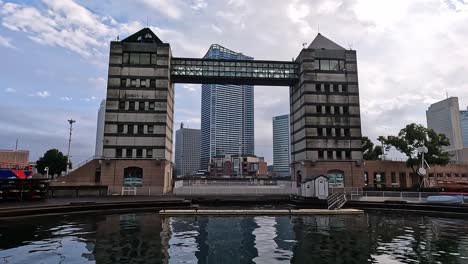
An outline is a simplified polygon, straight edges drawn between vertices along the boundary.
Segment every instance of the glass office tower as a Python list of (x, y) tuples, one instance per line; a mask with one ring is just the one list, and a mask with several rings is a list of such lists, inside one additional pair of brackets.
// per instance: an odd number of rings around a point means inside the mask
[[(247, 85), (232, 85), (202, 84), (201, 109), (201, 138), (200, 169), (207, 169), (211, 157), (218, 155), (231, 154), (254, 155), (254, 95), (253, 86)], [(253, 58), (233, 51), (214, 43), (203, 58), (220, 59), (253, 60)]]

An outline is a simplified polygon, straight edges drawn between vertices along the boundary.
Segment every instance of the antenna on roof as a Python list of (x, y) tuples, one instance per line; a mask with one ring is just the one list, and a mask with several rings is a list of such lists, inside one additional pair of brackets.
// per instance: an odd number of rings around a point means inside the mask
[(353, 46), (353, 44), (351, 42), (349, 45), (348, 43), (349, 50), (352, 50)]
[(446, 98), (448, 99), (449, 98), (448, 91), (446, 91)]
[(303, 43), (302, 44), (303, 48), (306, 48), (307, 47), (307, 43), (305, 42)]
[(119, 38), (119, 35), (117, 35), (116, 39), (118, 42)]

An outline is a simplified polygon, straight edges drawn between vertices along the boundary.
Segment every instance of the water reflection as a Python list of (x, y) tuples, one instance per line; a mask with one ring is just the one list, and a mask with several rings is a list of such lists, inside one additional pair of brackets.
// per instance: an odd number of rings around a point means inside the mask
[(70, 216), (33, 218), (17, 221), (13, 224), (5, 222), (0, 223), (0, 263), (228, 263), (442, 263), (468, 263), (468, 220), (439, 218), (416, 215), (395, 215), (376, 213), (370, 213), (359, 216), (330, 216), (274, 217), (270, 216), (248, 217), (161, 217), (154, 213), (137, 214)]

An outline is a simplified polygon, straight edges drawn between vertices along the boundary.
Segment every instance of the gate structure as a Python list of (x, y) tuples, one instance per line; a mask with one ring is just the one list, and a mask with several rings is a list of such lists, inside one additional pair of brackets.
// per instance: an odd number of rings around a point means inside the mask
[(117, 193), (121, 191), (125, 181), (124, 171), (128, 168), (140, 168), (142, 172), (141, 181), (135, 181), (134, 185), (145, 193), (147, 189), (152, 189), (152, 193), (165, 193), (171, 191), (172, 175), (173, 128), (174, 102), (174, 83), (289, 86), (290, 95), (291, 168), (293, 179), (298, 183), (310, 176), (331, 174), (330, 184), (336, 187), (362, 186), (363, 182), (361, 143), (361, 129), (356, 51), (345, 49), (318, 33), (310, 45), (302, 50), (294, 61), (204, 59), (173, 57), (169, 43), (163, 43), (149, 28), (145, 28), (121, 41), (111, 41), (110, 50), (103, 149), (103, 158), (101, 162), (101, 184), (110, 186), (110, 192)]

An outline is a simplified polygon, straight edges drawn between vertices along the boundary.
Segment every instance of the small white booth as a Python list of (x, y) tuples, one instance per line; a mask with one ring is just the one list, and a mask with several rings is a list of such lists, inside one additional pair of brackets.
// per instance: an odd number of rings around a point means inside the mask
[(327, 177), (323, 175), (319, 175), (314, 177), (308, 178), (301, 184), (301, 193), (303, 197), (307, 197), (308, 198), (312, 197), (316, 197), (319, 199), (327, 199), (328, 195), (328, 190), (329, 186)]

